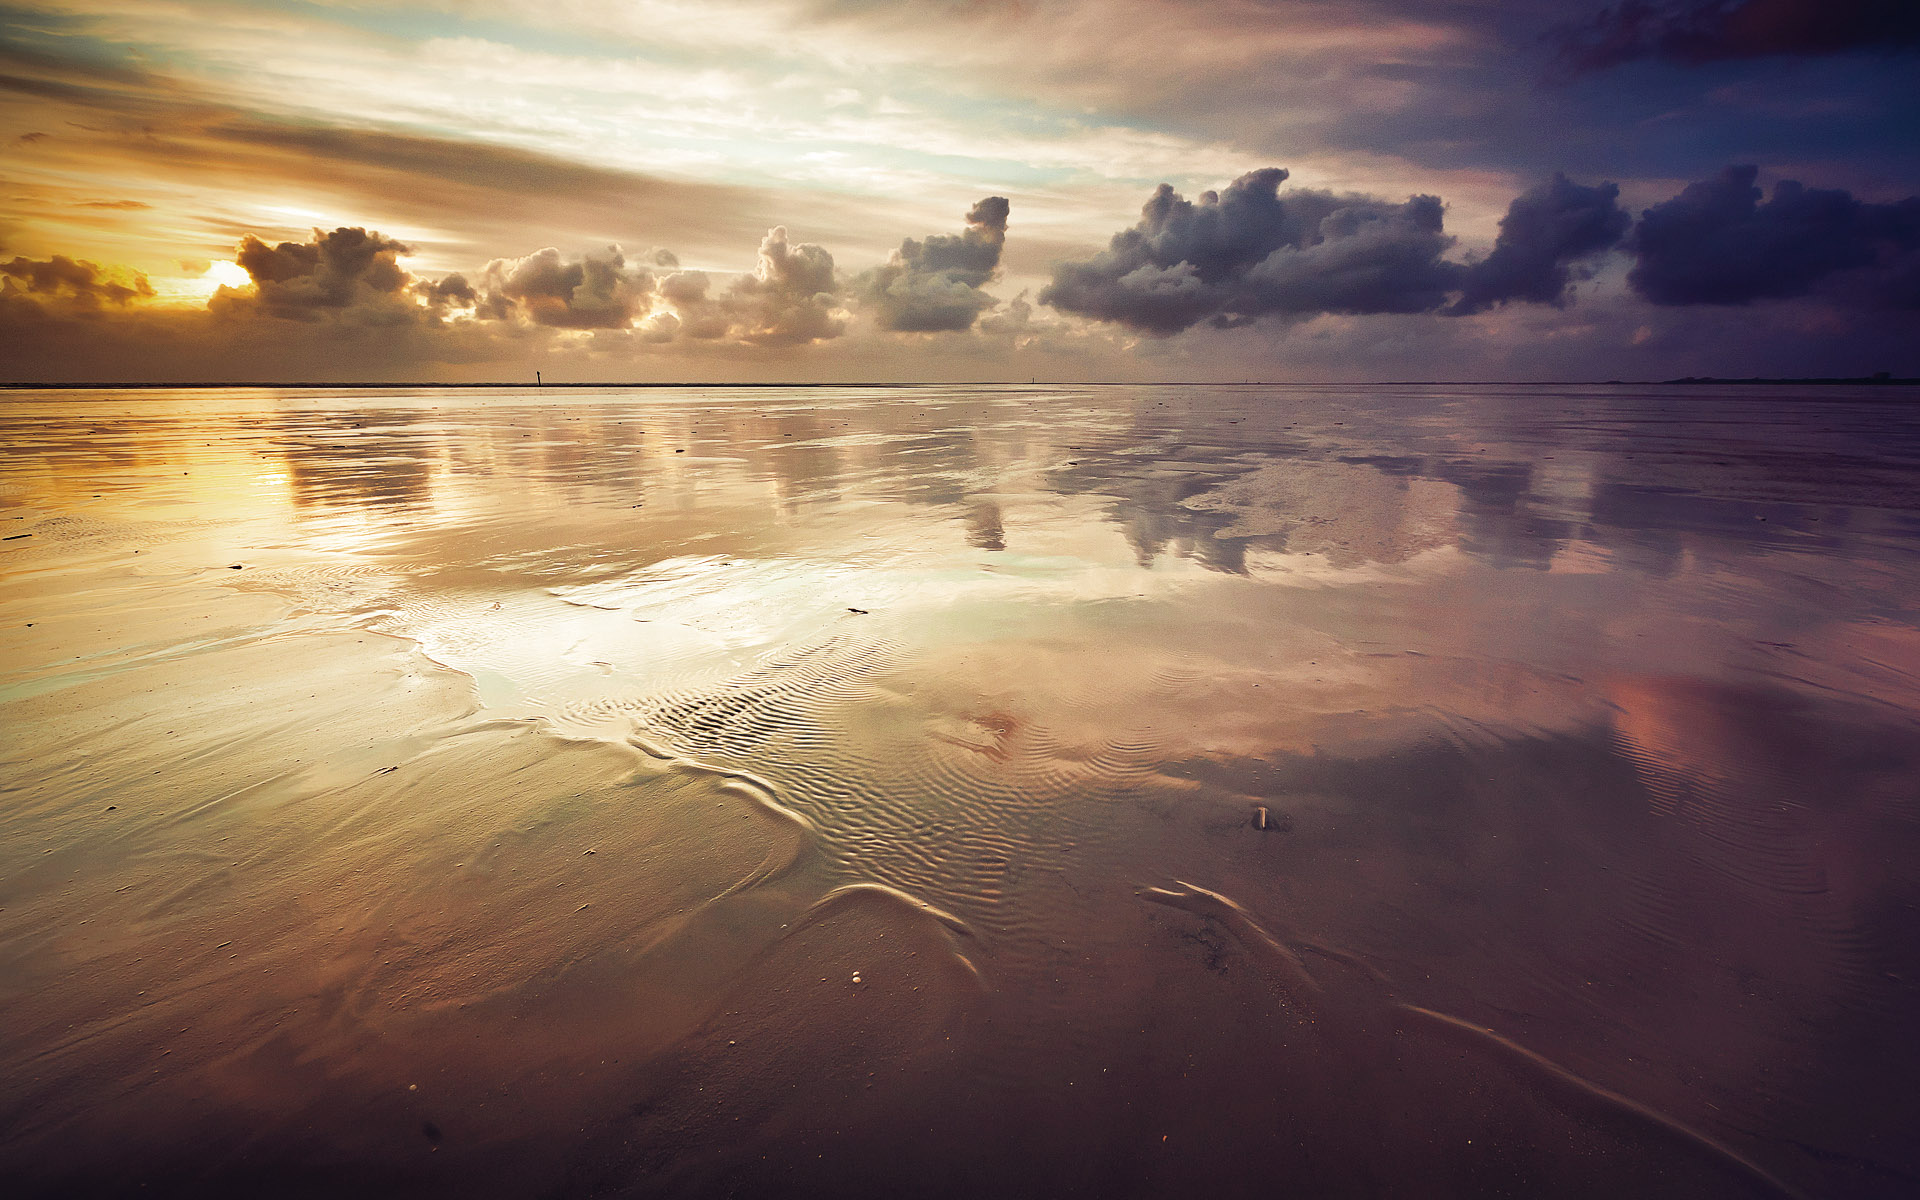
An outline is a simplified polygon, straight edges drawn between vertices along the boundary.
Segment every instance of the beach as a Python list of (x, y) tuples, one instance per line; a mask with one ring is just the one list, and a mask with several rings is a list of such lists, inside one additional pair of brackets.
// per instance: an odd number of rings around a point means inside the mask
[(994, 385), (912, 387), (12, 390), (0, 405), (0, 1171), (15, 1195), (1210, 1195), (1900, 1196), (1920, 1187), (1920, 594), (1920, 414), (1910, 388), (1496, 385), (1087, 387)]

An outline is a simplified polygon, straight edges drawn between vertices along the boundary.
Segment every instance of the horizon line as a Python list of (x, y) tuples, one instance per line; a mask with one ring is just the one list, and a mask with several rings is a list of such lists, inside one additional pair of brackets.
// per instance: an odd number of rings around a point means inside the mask
[(1920, 386), (1920, 378), (1881, 375), (1843, 377), (1745, 377), (1691, 376), (1671, 379), (1605, 380), (1484, 380), (1248, 381), (1167, 380), (1163, 381), (1054, 381), (1020, 384), (1015, 380), (905, 381), (852, 382), (838, 381), (727, 381), (705, 382), (627, 381), (528, 383), (502, 380), (467, 382), (421, 381), (190, 381), (56, 382), (0, 381), (0, 391), (145, 389), (152, 390), (228, 389), (246, 388), (308, 390), (446, 389), (519, 389), (532, 390), (604, 388), (643, 389), (727, 388), (731, 389), (820, 388), (1049, 387), (1377, 387), (1400, 386), (1511, 386), (1516, 387), (1753, 385)]

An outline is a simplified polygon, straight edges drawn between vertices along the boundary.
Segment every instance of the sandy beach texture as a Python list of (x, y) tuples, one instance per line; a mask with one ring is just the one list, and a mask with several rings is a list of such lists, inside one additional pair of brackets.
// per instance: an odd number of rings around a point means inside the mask
[(1920, 411), (1902, 389), (1524, 388), (942, 388), (887, 389), (10, 392), (0, 402), (0, 1176), (13, 1196), (1912, 1196), (1920, 1175)]

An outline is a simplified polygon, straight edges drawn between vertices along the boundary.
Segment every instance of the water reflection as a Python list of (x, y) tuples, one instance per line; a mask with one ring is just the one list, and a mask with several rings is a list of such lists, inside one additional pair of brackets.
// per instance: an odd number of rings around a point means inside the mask
[[(428, 503), (437, 448), (425, 430), (411, 429), (420, 416), (412, 411), (389, 409), (350, 414), (321, 414), (277, 422), (278, 434), (271, 442), (285, 464), (292, 504), (299, 509), (333, 506), (420, 507)], [(232, 438), (237, 431), (229, 428), (223, 435)]]
[[(1762, 434), (1804, 446), (1788, 457), (1757, 438), (1724, 443), (1731, 401), (1698, 399), (1677, 419), (1666, 396), (1587, 395), (1581, 420), (1555, 423), (1502, 397), (1335, 392), (1317, 409), (1279, 408), (1239, 390), (1184, 389), (1162, 393), (1053, 395), (1043, 419), (1020, 393), (982, 395), (934, 390), (857, 394), (823, 412), (818, 394), (660, 395), (600, 402), (587, 395), (533, 407), (510, 395), (444, 415), (433, 402), (326, 410), (305, 396), (259, 398), (272, 412), (239, 413), (163, 395), (124, 413), (103, 411), (78, 423), (34, 418), (31, 402), (15, 404), (7, 434), (24, 470), (88, 478), (88, 487), (128, 488), (171, 467), (217, 471), (243, 458), (284, 475), (293, 507), (429, 508), (441, 520), (506, 504), (516, 487), (596, 508), (645, 504), (651, 485), (683, 510), (761, 483), (770, 520), (790, 519), (808, 505), (846, 506), (892, 500), (957, 510), (967, 537), (991, 541), (984, 512), (1014, 493), (1100, 496), (1142, 565), (1172, 553), (1225, 572), (1242, 572), (1253, 550), (1302, 553), (1338, 552), (1344, 538), (1302, 535), (1359, 506), (1374, 523), (1404, 520), (1384, 510), (1409, 505), (1464, 552), (1499, 565), (1543, 569), (1575, 542), (1632, 549), (1669, 562), (1689, 535), (1733, 547), (1845, 550), (1856, 509), (1912, 514), (1902, 476), (1914, 458), (1912, 421), (1878, 403), (1765, 404)], [(1429, 483), (1446, 483), (1451, 514), (1439, 514)], [(1462, 431), (1507, 435), (1468, 446)]]
[(1006, 550), (1005, 533), (1001, 510), (998, 504), (990, 500), (979, 500), (973, 502), (968, 509), (965, 520), (967, 543), (974, 548), (992, 551)]
[(0, 1170), (38, 1193), (273, 1190), (287, 1179), (386, 1193), (1265, 1195), (1282, 1179), (1318, 1194), (1905, 1195), (1920, 1176), (1915, 1048), (1920, 795), (1920, 414), (1870, 397), (1612, 389), (929, 389), (15, 394), (0, 421), (4, 561), (0, 847), (0, 1105)]

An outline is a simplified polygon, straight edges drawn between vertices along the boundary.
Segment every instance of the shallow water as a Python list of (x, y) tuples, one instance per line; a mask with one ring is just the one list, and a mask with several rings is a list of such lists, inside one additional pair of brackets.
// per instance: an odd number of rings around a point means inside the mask
[(0, 401), (0, 1175), (30, 1194), (956, 1195), (1910, 1196), (1920, 1181), (1920, 673), (1920, 407), (1904, 388), (957, 388), (11, 392)]

